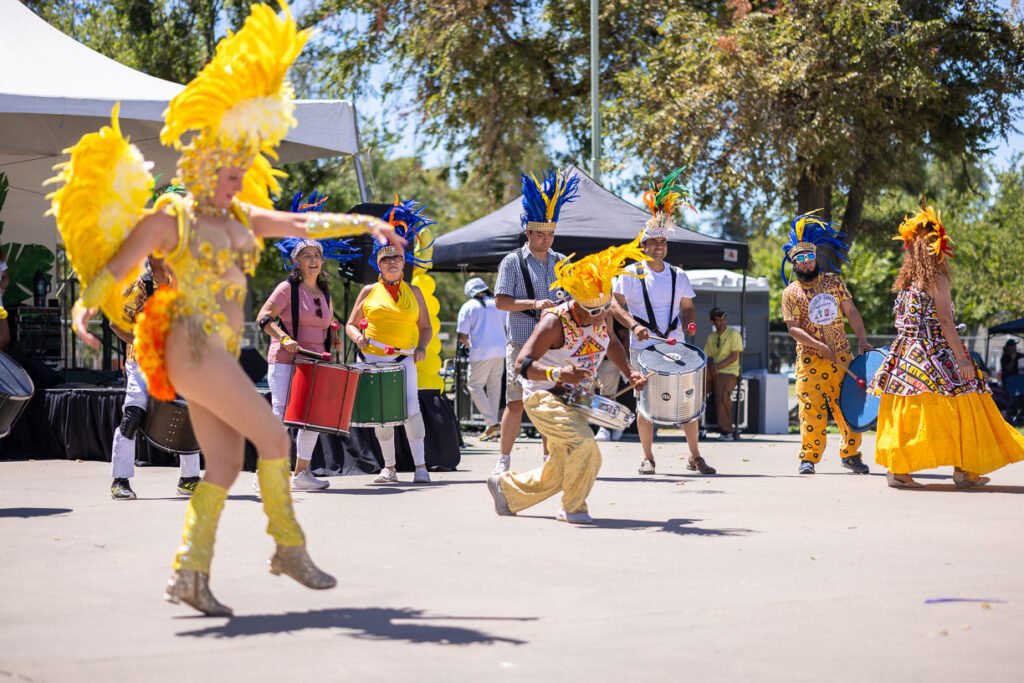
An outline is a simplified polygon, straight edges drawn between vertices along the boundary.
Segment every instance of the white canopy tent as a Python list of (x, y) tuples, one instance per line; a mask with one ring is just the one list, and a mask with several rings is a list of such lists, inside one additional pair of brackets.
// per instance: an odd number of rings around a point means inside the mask
[[(121, 102), (120, 121), (122, 129), (167, 180), (173, 176), (177, 154), (159, 144), (158, 138), (165, 106), (184, 86), (143, 74), (106, 57), (81, 44), (46, 23), (17, 0), (0, 0), (0, 103), (0, 172), (6, 173), (11, 187), (0, 219), (5, 222), (3, 242), (41, 243), (54, 251), (59, 237), (52, 217), (43, 217), (48, 207), (42, 182), (53, 175), (52, 167), (62, 159), (64, 149), (74, 144), (81, 136), (108, 123), (114, 103)], [(353, 154), (361, 193), (366, 200), (358, 154), (359, 140), (354, 105), (340, 100), (298, 101), (296, 115), (298, 124), (278, 150), (282, 163)]]

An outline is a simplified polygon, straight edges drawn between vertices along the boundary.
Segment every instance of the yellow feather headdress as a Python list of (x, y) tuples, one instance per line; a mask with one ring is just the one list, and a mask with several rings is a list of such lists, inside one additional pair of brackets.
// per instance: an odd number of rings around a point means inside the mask
[[(161, 143), (181, 150), (180, 180), (199, 201), (213, 193), (218, 167), (234, 166), (247, 170), (239, 200), (269, 207), (269, 193), (280, 191), (277, 179), (282, 173), (272, 169), (267, 157), (276, 158), (275, 149), (295, 124), (293, 88), (284, 78), (310, 36), (310, 30), (299, 31), (285, 0), (278, 0), (284, 16), (278, 16), (269, 5), (255, 4), (242, 28), (219, 41), (214, 57), (192, 81), (169, 103), (160, 137)], [(187, 143), (183, 140), (189, 133), (193, 136)]]
[(899, 235), (895, 236), (893, 240), (903, 240), (905, 249), (916, 238), (920, 237), (931, 242), (931, 252), (941, 263), (946, 257), (953, 258), (954, 252), (952, 245), (953, 241), (942, 224), (939, 213), (929, 206), (921, 209), (918, 214), (913, 217), (906, 217), (899, 227)]
[(597, 253), (585, 257), (577, 262), (570, 262), (575, 254), (570, 255), (555, 265), (556, 280), (551, 286), (552, 290), (562, 288), (585, 307), (599, 307), (611, 300), (612, 281), (615, 276), (623, 274), (639, 277), (624, 268), (627, 260), (644, 261), (651, 260), (639, 246), (643, 233), (639, 233), (632, 242), (607, 248)]

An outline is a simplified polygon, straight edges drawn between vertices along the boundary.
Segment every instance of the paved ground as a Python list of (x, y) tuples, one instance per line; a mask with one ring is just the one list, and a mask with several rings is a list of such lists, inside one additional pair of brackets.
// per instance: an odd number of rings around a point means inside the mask
[[(141, 500), (117, 503), (107, 498), (107, 465), (59, 461), (0, 462), (0, 681), (194, 680), (425, 680), (429, 681), (822, 680), (1018, 681), (1024, 678), (1023, 466), (1006, 468), (985, 491), (955, 492), (946, 472), (926, 474), (927, 491), (890, 491), (881, 475), (855, 476), (840, 469), (834, 437), (817, 476), (797, 477), (795, 436), (704, 444), (704, 454), (724, 474), (709, 478), (685, 472), (680, 442), (657, 444), (658, 476), (638, 477), (639, 443), (605, 444), (605, 466), (590, 500), (597, 527), (582, 528), (556, 523), (557, 499), (510, 519), (496, 517), (482, 481), (493, 462), (493, 450), (467, 450), (461, 472), (436, 475), (432, 487), (371, 487), (368, 477), (333, 478), (329, 493), (297, 495), (297, 507), (317, 562), (340, 577), (338, 589), (314, 593), (264, 570), (272, 546), (247, 474), (237, 482), (223, 517), (213, 569), (214, 593), (237, 611), (233, 619), (202, 618), (160, 599), (182, 522), (185, 501), (172, 496), (175, 470), (139, 469), (134, 483)], [(522, 469), (540, 461), (534, 442), (518, 448), (513, 465)]]

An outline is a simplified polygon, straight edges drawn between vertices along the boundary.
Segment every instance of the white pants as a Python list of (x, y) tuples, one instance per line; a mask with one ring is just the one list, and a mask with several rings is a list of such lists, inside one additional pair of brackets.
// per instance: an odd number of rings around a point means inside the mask
[[(135, 440), (126, 438), (118, 426), (114, 433), (111, 462), (112, 478), (130, 478), (134, 476)], [(135, 406), (147, 410), (148, 396), (145, 379), (137, 363), (129, 362), (125, 364), (126, 382), (124, 407)], [(195, 477), (200, 475), (200, 453), (179, 454), (180, 477)]]
[[(401, 362), (405, 370), (405, 381), (407, 412), (405, 427), (414, 463), (418, 467), (425, 467), (425, 429), (419, 407), (418, 394), (418, 379), (415, 364), (411, 356), (406, 356)], [(385, 466), (394, 469), (396, 462), (396, 452), (393, 427), (375, 427), (375, 433), (380, 444)], [(381, 356), (366, 354), (365, 362), (370, 364), (395, 363), (396, 356)]]
[(471, 361), (467, 381), (470, 394), (477, 409), (483, 417), (487, 427), (500, 423), (499, 412), (501, 393), (501, 384), (505, 367), (505, 356), (501, 356), (493, 358)]
[[(294, 364), (271, 363), (268, 367), (267, 379), (271, 392), (272, 412), (276, 415), (283, 418), (291, 380), (294, 369)], [(319, 437), (317, 432), (303, 429), (299, 429), (296, 435), (296, 444), (297, 458), (309, 462), (312, 456)]]

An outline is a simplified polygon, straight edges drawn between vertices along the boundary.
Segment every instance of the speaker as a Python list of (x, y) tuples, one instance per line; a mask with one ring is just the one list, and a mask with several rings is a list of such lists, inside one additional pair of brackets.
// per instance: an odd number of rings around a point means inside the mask
[[(362, 284), (370, 284), (378, 282), (378, 273), (372, 266), (373, 237), (369, 235), (363, 235), (353, 238), (349, 238), (349, 242), (360, 251), (360, 257), (340, 265), (338, 270), (339, 276), (345, 279)], [(349, 213), (363, 214), (379, 218), (383, 218), (394, 205), (386, 203), (361, 203), (350, 209)], [(412, 277), (412, 265), (407, 263), (405, 267), (404, 279), (409, 282)]]
[(258, 350), (250, 347), (251, 348), (243, 348), (239, 358), (239, 362), (246, 374), (254, 383), (258, 383), (266, 378), (268, 370), (268, 363)]

